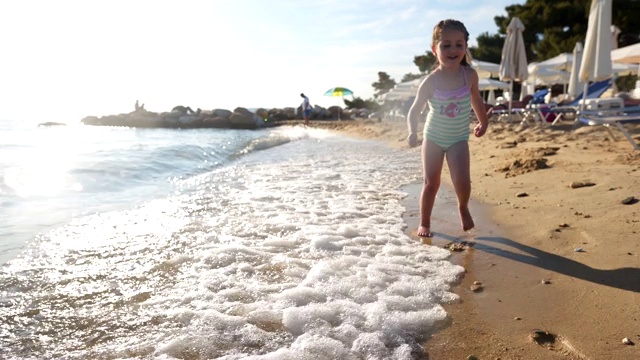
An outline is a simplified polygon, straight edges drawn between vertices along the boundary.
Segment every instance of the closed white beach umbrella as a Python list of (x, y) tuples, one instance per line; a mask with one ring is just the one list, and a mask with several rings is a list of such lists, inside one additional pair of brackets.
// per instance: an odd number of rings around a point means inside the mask
[(611, 42), (611, 30), (612, 0), (592, 0), (591, 6), (589, 14), (588, 25), (582, 60), (579, 73), (581, 81), (585, 82), (585, 91), (586, 93), (589, 81), (601, 81), (612, 77)]
[[(510, 93), (513, 93), (513, 81), (522, 81), (526, 80), (528, 76), (526, 52), (522, 33), (525, 29), (524, 25), (518, 17), (513, 17), (507, 29), (507, 36), (502, 51), (501, 61), (499, 71), (499, 76), (501, 81), (510, 81)], [(512, 99), (509, 102), (509, 113), (512, 109)]]
[(576, 42), (573, 51), (573, 61), (572, 66), (570, 72), (570, 77), (568, 89), (567, 93), (571, 99), (575, 99), (578, 95), (581, 90), (584, 86), (584, 83), (580, 82), (579, 77), (579, 72), (582, 56), (583, 51), (583, 47), (581, 42)]

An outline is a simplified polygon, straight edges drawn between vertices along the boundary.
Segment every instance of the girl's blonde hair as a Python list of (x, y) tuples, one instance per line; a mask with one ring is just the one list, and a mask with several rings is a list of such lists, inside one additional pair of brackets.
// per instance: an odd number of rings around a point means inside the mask
[[(433, 30), (432, 39), (432, 47), (436, 47), (440, 43), (443, 30), (454, 30), (459, 31), (463, 33), (465, 38), (465, 43), (468, 44), (469, 34), (464, 24), (458, 20), (450, 19), (445, 19), (447, 20), (442, 20), (437, 23)], [(467, 51), (461, 62), (461, 65), (466, 66), (470, 66), (471, 61), (471, 57), (468, 51)]]

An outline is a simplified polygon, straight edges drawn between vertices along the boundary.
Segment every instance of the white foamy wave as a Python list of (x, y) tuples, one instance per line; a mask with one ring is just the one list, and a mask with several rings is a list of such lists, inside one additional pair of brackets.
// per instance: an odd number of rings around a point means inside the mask
[(304, 139), (314, 138), (318, 139), (330, 136), (330, 133), (326, 130), (310, 128), (301, 126), (281, 126), (270, 131), (269, 135), (265, 137), (257, 138), (251, 141), (237, 153), (243, 155), (257, 151), (269, 149), (278, 146), (283, 145), (292, 141), (296, 141)]
[[(464, 270), (448, 261), (449, 251), (415, 242), (404, 234), (401, 186), (417, 179), (420, 174), (419, 157), (371, 143), (326, 135), (309, 136), (242, 157), (235, 163), (183, 181), (180, 193), (170, 199), (151, 202), (139, 208), (121, 212), (111, 212), (80, 219), (48, 235), (1, 274), (0, 295), (10, 305), (0, 308), (0, 318), (15, 325), (23, 340), (35, 345), (29, 350), (40, 359), (63, 353), (68, 358), (147, 358), (170, 359), (186, 358), (235, 359), (409, 359), (421, 356), (421, 343), (447, 316), (440, 304), (458, 299), (449, 289)], [(5, 328), (0, 330), (1, 349), (20, 358), (21, 343), (1, 342), (16, 335)], [(39, 331), (45, 331), (52, 340), (43, 342)], [(8, 293), (20, 283), (21, 292)], [(38, 331), (27, 324), (36, 321)]]

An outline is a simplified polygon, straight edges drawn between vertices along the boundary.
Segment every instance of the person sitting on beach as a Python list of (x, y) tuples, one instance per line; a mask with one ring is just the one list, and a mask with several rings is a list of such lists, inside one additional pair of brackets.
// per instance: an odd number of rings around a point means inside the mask
[(470, 155), (468, 141), (470, 130), (468, 125), (472, 108), (479, 122), (474, 129), (475, 137), (484, 136), (488, 126), (487, 111), (479, 91), (477, 72), (471, 68), (467, 52), (469, 34), (463, 22), (450, 19), (440, 21), (434, 28), (432, 38), (432, 50), (438, 61), (435, 69), (423, 81), (418, 88), (416, 97), (408, 114), (409, 146), (415, 146), (419, 143), (416, 131), (421, 111), (428, 105), (430, 110), (427, 116), (422, 144), (423, 188), (420, 197), (420, 222), (417, 235), (421, 237), (431, 237), (431, 215), (437, 193), (440, 185), (442, 168), (445, 156), (447, 161), (458, 202), (458, 208), (463, 231), (468, 231), (475, 226), (468, 207), (471, 191), (470, 168)]
[(621, 92), (616, 94), (614, 97), (617, 97), (622, 99), (625, 107), (638, 106), (640, 105), (640, 99), (636, 99), (632, 98), (630, 94), (625, 92)]
[(145, 111), (144, 106), (144, 104), (140, 105), (139, 106), (139, 102), (137, 99), (134, 106), (135, 106), (135, 112), (144, 111)]

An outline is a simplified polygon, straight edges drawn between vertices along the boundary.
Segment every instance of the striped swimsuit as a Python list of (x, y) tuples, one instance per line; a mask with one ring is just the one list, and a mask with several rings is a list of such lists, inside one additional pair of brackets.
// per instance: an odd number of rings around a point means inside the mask
[(451, 146), (459, 142), (468, 140), (469, 136), (471, 101), (470, 91), (467, 82), (467, 78), (465, 69), (461, 67), (464, 78), (464, 86), (455, 90), (439, 90), (437, 86), (437, 77), (435, 82), (436, 88), (433, 96), (428, 102), (430, 111), (427, 116), (426, 123), (424, 127), (424, 137), (442, 148), (443, 151), (447, 151)]

